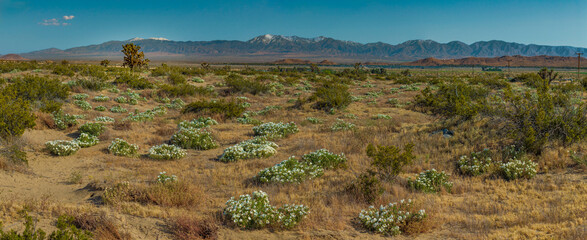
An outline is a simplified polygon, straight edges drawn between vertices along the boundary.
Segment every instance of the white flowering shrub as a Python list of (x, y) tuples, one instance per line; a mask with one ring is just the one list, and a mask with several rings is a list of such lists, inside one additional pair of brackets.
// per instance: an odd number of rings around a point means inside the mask
[(123, 121), (128, 121), (126, 120), (137, 122), (143, 122), (152, 121), (154, 118), (155, 114), (153, 111), (149, 110), (145, 111), (147, 112), (140, 112), (136, 111), (133, 113), (129, 113), (129, 116), (123, 119)]
[(67, 129), (69, 127), (77, 125), (78, 123), (77, 119), (78, 119), (75, 115), (65, 114), (62, 111), (58, 111), (53, 113), (53, 118), (54, 122), (58, 129), (63, 130)]
[(332, 153), (325, 149), (321, 149), (314, 152), (309, 153), (302, 156), (302, 161), (308, 162), (321, 167), (325, 169), (334, 169), (346, 166), (347, 159), (343, 152), (339, 155)]
[(115, 106), (111, 108), (110, 111), (114, 113), (124, 113), (129, 111), (127, 109), (120, 106)]
[(257, 137), (252, 139), (241, 142), (233, 146), (226, 148), (223, 153), (220, 157), (219, 160), (223, 162), (235, 162), (242, 159), (263, 158), (268, 157), (273, 155), (277, 152), (276, 148), (279, 146), (273, 142), (268, 141), (263, 137)]
[(167, 108), (163, 106), (158, 106), (149, 111), (152, 111), (155, 116), (163, 116), (167, 114)]
[(206, 118), (202, 117), (201, 117), (197, 119), (193, 119), (192, 121), (181, 121), (179, 124), (179, 128), (203, 128), (208, 127), (212, 125), (216, 125), (219, 123), (213, 119), (209, 117)]
[(171, 143), (177, 146), (187, 149), (205, 150), (212, 149), (218, 147), (218, 145), (212, 136), (210, 132), (205, 129), (195, 128), (186, 128), (180, 127), (178, 131), (171, 138)]
[(161, 145), (151, 147), (149, 150), (149, 157), (153, 159), (162, 160), (167, 160), (178, 159), (182, 158), (187, 154), (186, 150), (182, 149), (178, 146), (165, 144), (161, 144)]
[(413, 189), (424, 192), (429, 193), (434, 193), (439, 191), (443, 188), (450, 193), (453, 183), (448, 181), (449, 175), (444, 172), (439, 172), (435, 169), (431, 169), (420, 173), (415, 180), (411, 180), (411, 178), (407, 178), (408, 185)]
[(457, 163), (459, 169), (462, 174), (466, 175), (477, 176), (488, 172), (493, 163), (491, 156), (491, 152), (487, 149), (482, 150), (484, 151), (478, 152), (473, 152), (468, 156), (464, 155), (460, 157)]
[(173, 175), (166, 175), (168, 174), (164, 171), (162, 172), (160, 172), (156, 180), (156, 182), (161, 184), (172, 183), (177, 181), (177, 176)]
[(89, 95), (84, 93), (82, 94), (77, 94), (72, 96), (73, 99), (78, 100), (84, 100), (88, 98), (89, 96)]
[(80, 148), (76, 141), (59, 140), (55, 140), (53, 141), (49, 141), (45, 143), (46, 148), (54, 155), (59, 156), (68, 156), (73, 154), (77, 152)]
[(93, 99), (93, 101), (98, 102), (105, 102), (110, 100), (111, 99), (107, 96), (101, 95), (97, 96), (96, 95)]
[(294, 122), (286, 123), (281, 123), (283, 122), (277, 123), (269, 122), (253, 127), (254, 134), (257, 136), (264, 136), (269, 139), (273, 139), (284, 138), (290, 135), (298, 132), (299, 130)]
[(359, 216), (359, 220), (364, 227), (369, 230), (380, 234), (393, 236), (401, 234), (408, 225), (420, 222), (426, 218), (427, 216), (424, 209), (416, 211), (413, 206), (412, 200), (408, 199), (408, 201), (402, 200), (398, 203), (391, 203), (385, 206), (381, 205), (379, 209), (372, 206), (365, 210), (362, 210)]
[(121, 103), (128, 103), (128, 99), (126, 97), (122, 96), (118, 97), (114, 99), (116, 101), (114, 102)]
[(191, 79), (193, 82), (200, 83), (204, 83), (204, 80), (203, 79), (198, 77), (195, 77)]
[(246, 113), (243, 113), (242, 117), (237, 118), (237, 122), (243, 124), (259, 125), (262, 124), (262, 121), (259, 120), (251, 117), (249, 113), (245, 112)]
[(338, 119), (337, 120), (331, 127), (331, 130), (334, 131), (343, 131), (356, 129), (354, 124), (349, 122), (345, 122), (344, 120)]
[(170, 109), (174, 109), (177, 110), (181, 109), (185, 106), (185, 102), (181, 99), (177, 98), (175, 99), (169, 103), (164, 106), (168, 108)]
[(262, 170), (257, 174), (257, 178), (260, 182), (267, 183), (271, 182), (278, 183), (300, 183), (306, 180), (312, 179), (323, 175), (324, 171), (322, 167), (315, 165), (309, 162), (301, 162), (294, 158), (296, 157), (290, 157), (289, 159), (285, 160), (280, 163), (268, 168)]
[(524, 157), (520, 159), (515, 158), (506, 163), (502, 163), (500, 166), (500, 171), (503, 177), (508, 180), (523, 179), (530, 179), (535, 176), (537, 172), (536, 170), (537, 164), (527, 158)]
[(105, 131), (105, 128), (103, 123), (86, 123), (79, 127), (79, 131), (82, 133), (86, 133), (94, 136), (98, 136)]
[(77, 100), (73, 102), (75, 103), (74, 104), (84, 110), (88, 110), (92, 109), (92, 106), (87, 101), (81, 100)]
[(119, 138), (114, 139), (108, 148), (109, 152), (117, 156), (123, 156), (132, 157), (137, 155), (138, 150), (138, 146), (134, 144), (130, 144), (124, 140)]
[(99, 111), (103, 111), (107, 110), (107, 108), (103, 106), (98, 106), (94, 108), (94, 110)]
[(99, 143), (99, 140), (97, 136), (86, 133), (81, 133), (79, 137), (78, 138), (74, 140), (81, 148), (85, 148), (93, 146)]
[(251, 196), (250, 194), (242, 195), (237, 199), (232, 198), (226, 202), (226, 206), (223, 211), (223, 214), (231, 219), (234, 224), (243, 229), (259, 229), (268, 226), (277, 226), (285, 228), (291, 228), (295, 226), (309, 214), (309, 208), (303, 205), (285, 205), (281, 208), (278, 209), (270, 204), (267, 194), (262, 191), (254, 191)]
[(94, 119), (94, 121), (99, 122), (114, 122), (115, 120), (114, 118), (106, 116), (99, 116)]

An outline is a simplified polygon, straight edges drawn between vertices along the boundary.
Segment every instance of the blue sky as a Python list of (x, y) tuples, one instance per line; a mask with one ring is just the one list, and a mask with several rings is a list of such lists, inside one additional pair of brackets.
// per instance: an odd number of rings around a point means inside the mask
[(282, 0), (249, 1), (229, 0), (225, 1), (215, 0), (202, 1), (169, 0), (165, 1), (79, 0), (75, 1), (57, 0), (30, 1), (22, 0), (0, 0), (0, 54), (29, 52), (53, 47), (63, 49), (100, 43), (111, 40), (124, 40), (136, 37), (162, 37), (177, 41), (230, 40), (247, 40), (262, 34), (294, 35), (304, 37), (324, 36), (363, 43), (378, 41), (393, 44), (415, 39), (429, 39), (444, 43), (455, 40), (469, 44), (477, 41), (498, 40), (528, 44), (560, 45), (587, 47), (587, 0), (504, 0), (484, 1), (460, 0), (442, 1), (416, 0), (358, 1)]

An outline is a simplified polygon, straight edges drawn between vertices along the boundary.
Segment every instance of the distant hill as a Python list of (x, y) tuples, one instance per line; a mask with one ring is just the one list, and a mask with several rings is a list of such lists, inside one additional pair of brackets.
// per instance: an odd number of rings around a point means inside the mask
[(24, 58), (35, 59), (50, 59), (57, 60), (61, 59), (82, 60), (120, 59), (122, 55), (120, 51), (122, 45), (131, 42), (141, 46), (147, 57), (152, 60), (228, 62), (271, 62), (281, 59), (291, 58), (314, 61), (325, 59), (343, 63), (362, 62), (386, 62), (409, 61), (432, 57), (442, 59), (450, 59), (470, 57), (494, 57), (518, 55), (525, 56), (538, 56), (542, 55), (568, 57), (574, 56), (575, 52), (587, 52), (586, 48), (563, 46), (528, 45), (501, 41), (487, 41), (477, 42), (469, 45), (461, 42), (455, 41), (447, 43), (440, 43), (430, 40), (411, 40), (397, 45), (393, 45), (381, 42), (364, 44), (355, 42), (338, 40), (326, 37), (307, 38), (265, 34), (246, 41), (229, 41), (225, 40), (205, 41), (172, 41), (161, 38), (142, 39), (136, 38), (124, 41), (111, 41), (95, 45), (76, 47), (64, 50), (54, 48), (21, 54)]
[[(543, 55), (530, 57), (517, 55), (513, 56), (506, 56), (491, 58), (484, 58), (472, 57), (457, 59), (447, 59), (427, 58), (407, 63), (401, 65), (412, 66), (488, 66), (508, 66), (508, 61), (510, 66), (514, 67), (535, 66), (560, 67), (577, 67), (577, 57), (570, 57), (548, 56)], [(582, 57), (582, 62), (587, 64), (587, 59)]]
[(0, 60), (11, 61), (18, 61), (27, 60), (27, 59), (22, 57), (22, 56), (15, 54), (8, 54), (4, 55), (0, 55)]
[(274, 61), (273, 64), (293, 65), (308, 65), (314, 63), (318, 65), (336, 65), (338, 64), (328, 60), (323, 60), (319, 62), (313, 62), (308, 60), (296, 59), (279, 59), (281, 60)]

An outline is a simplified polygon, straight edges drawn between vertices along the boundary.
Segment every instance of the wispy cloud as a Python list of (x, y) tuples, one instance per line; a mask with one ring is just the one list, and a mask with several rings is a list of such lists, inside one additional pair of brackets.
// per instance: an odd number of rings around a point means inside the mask
[[(44, 26), (67, 26), (72, 24), (69, 22), (60, 22), (60, 20), (56, 18), (52, 18), (50, 19), (46, 19), (41, 22), (37, 23)], [(61, 18), (65, 21), (69, 21), (75, 18), (75, 16), (73, 15), (66, 15)]]

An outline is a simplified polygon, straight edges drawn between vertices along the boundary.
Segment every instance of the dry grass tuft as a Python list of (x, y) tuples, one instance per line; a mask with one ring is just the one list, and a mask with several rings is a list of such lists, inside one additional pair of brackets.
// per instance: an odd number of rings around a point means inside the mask
[(218, 237), (217, 233), (218, 229), (217, 222), (211, 219), (200, 220), (192, 217), (183, 216), (172, 219), (170, 225), (171, 230), (175, 238), (181, 240), (209, 239), (217, 239)]

